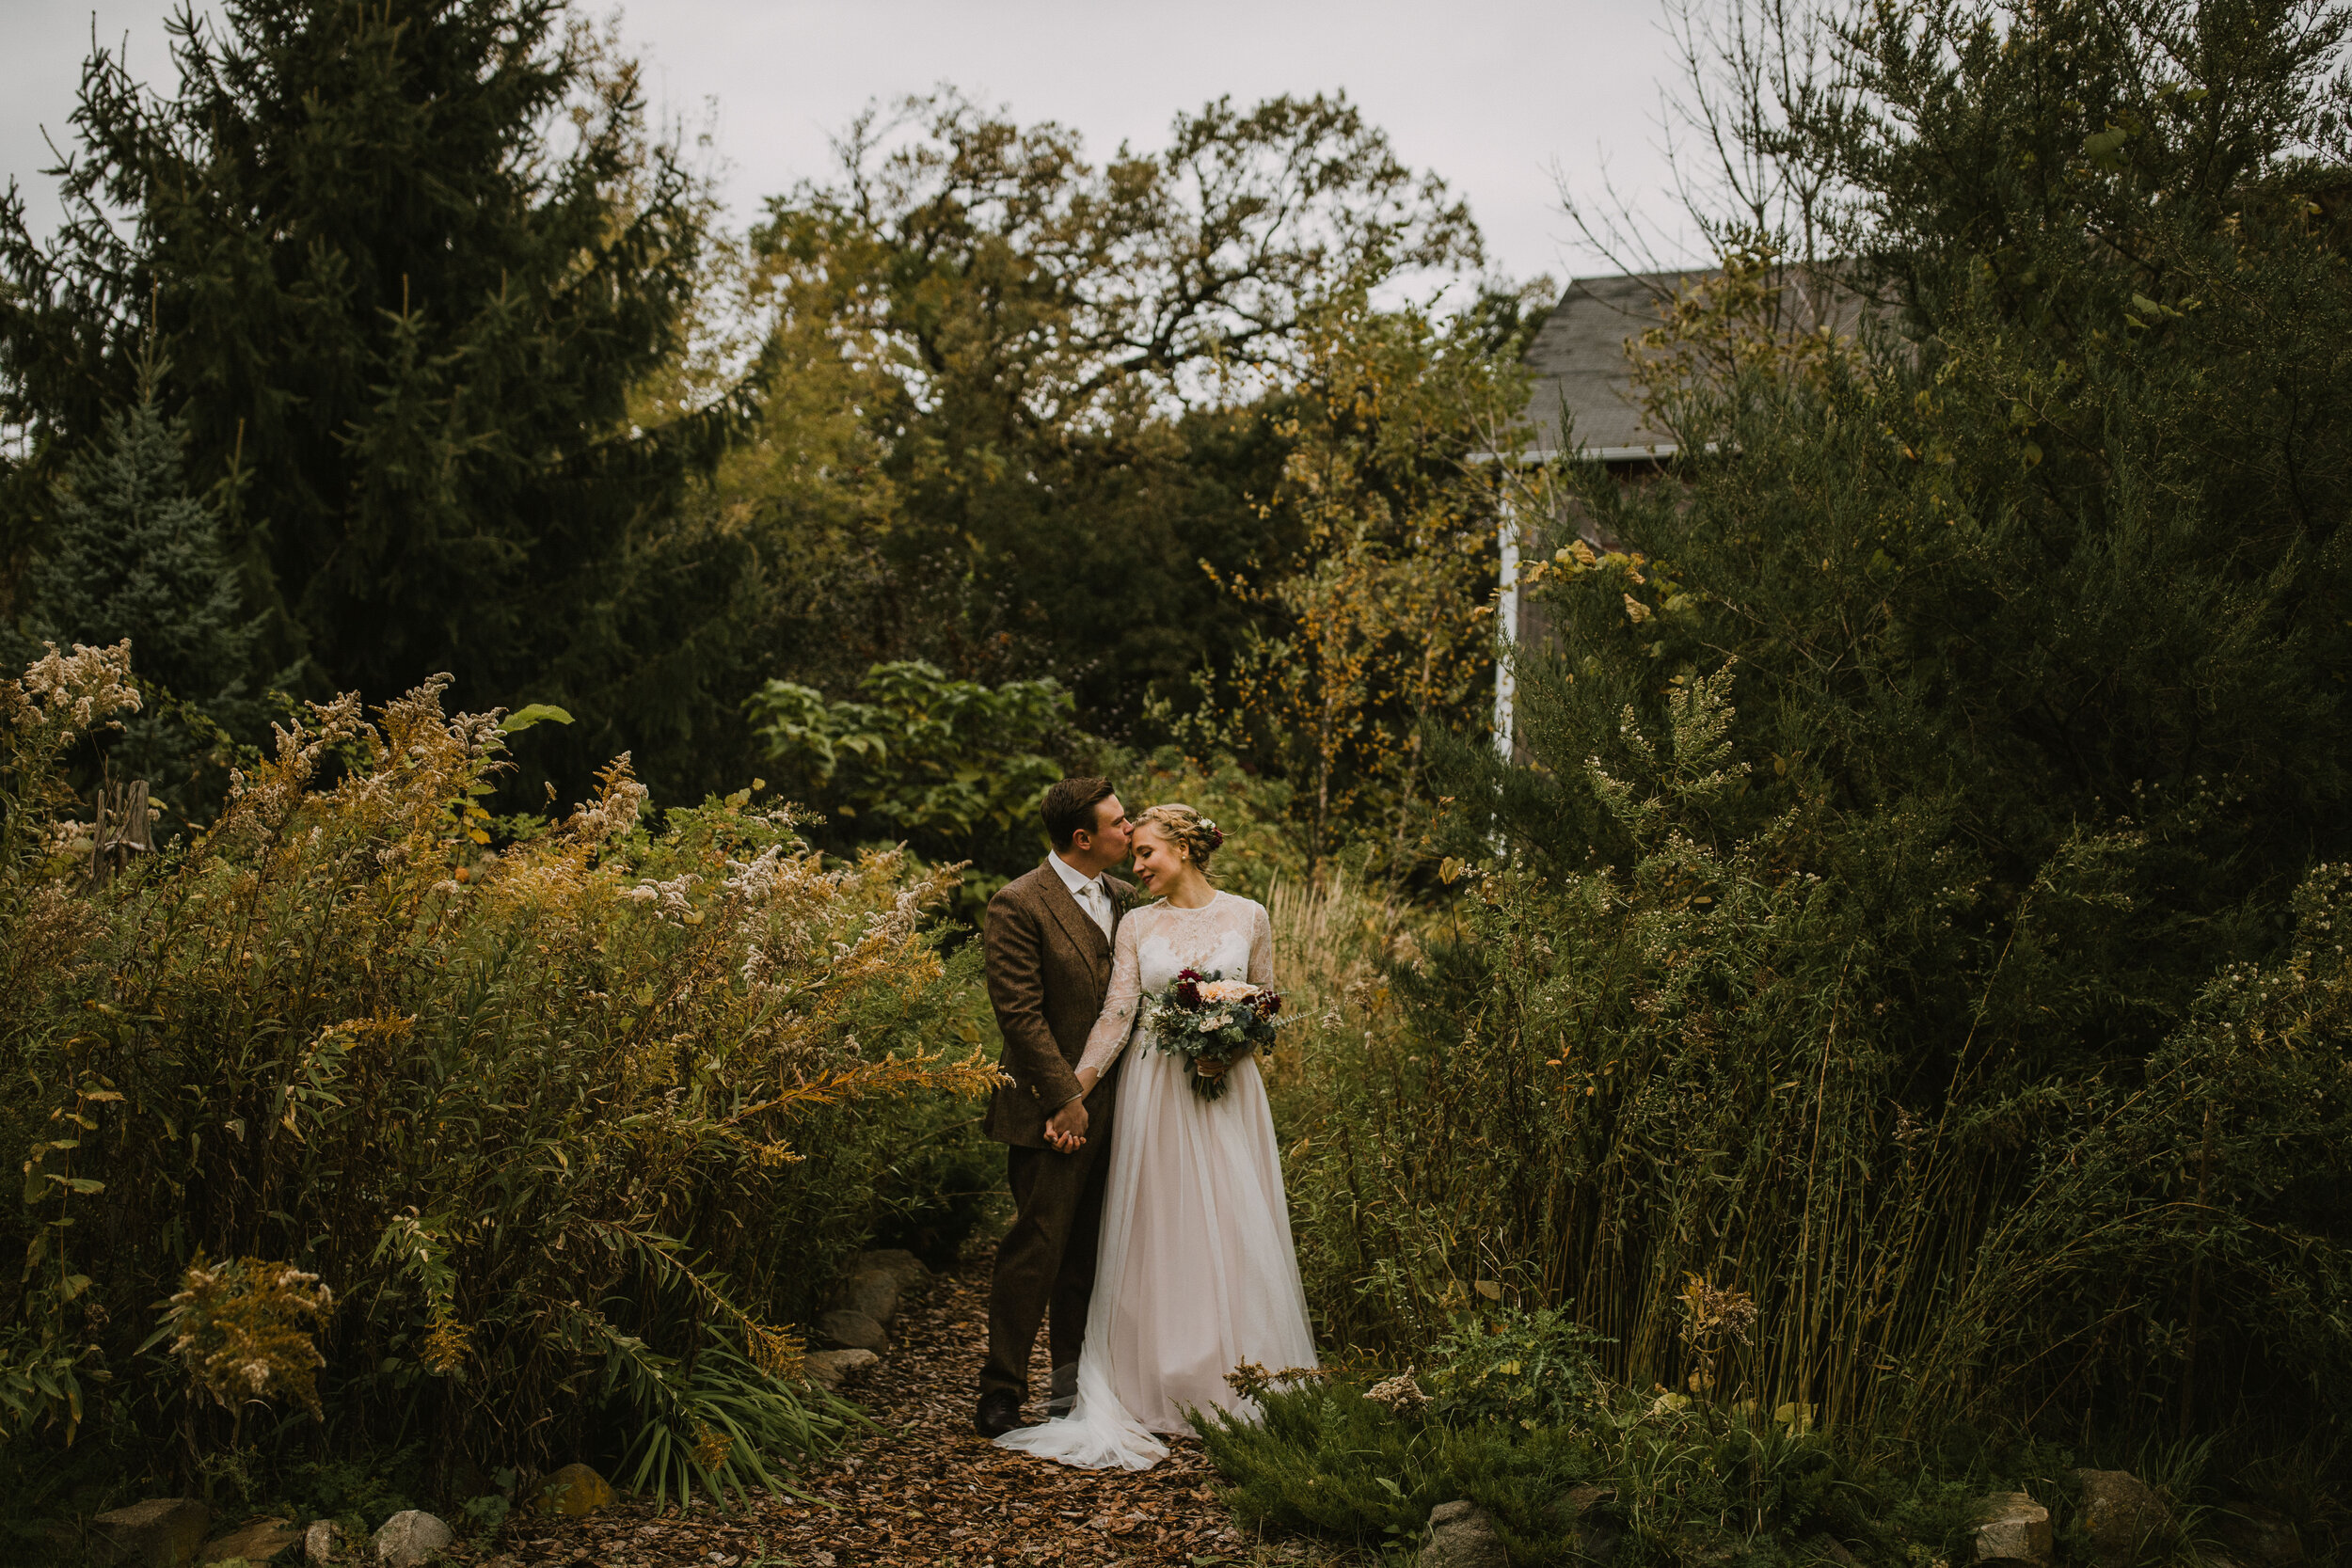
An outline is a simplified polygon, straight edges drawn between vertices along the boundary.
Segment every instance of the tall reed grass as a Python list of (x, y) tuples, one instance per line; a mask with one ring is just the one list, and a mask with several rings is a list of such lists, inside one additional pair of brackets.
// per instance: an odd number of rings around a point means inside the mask
[[(1746, 837), (1716, 830), (1709, 807), (1736, 786), (1728, 674), (1692, 683), (1672, 702), (1670, 734), (1629, 732), (1635, 766), (1589, 780), (1631, 850), (1619, 867), (1548, 877), (1503, 860), (1454, 869), (1464, 896), (1401, 961), (1381, 962), (1381, 913), (1343, 886), (1278, 898), (1284, 961), (1324, 1008), (1294, 1047), (1281, 1111), (1303, 1265), (1327, 1339), (1392, 1364), (1413, 1359), (1483, 1301), (1562, 1305), (1603, 1338), (1600, 1365), (1617, 1382), (1773, 1409), (1790, 1405), (1829, 1429), (1932, 1434), (1954, 1421), (2049, 1416), (2184, 1432), (2195, 1421), (2311, 1423), (2352, 1369), (2352, 1334), (2333, 1307), (2352, 1276), (2352, 1222), (2336, 1172), (2352, 1132), (2352, 980), (2341, 942), (2352, 873), (2321, 866), (2297, 898), (2298, 935), (2279, 965), (2226, 969), (2163, 1050), (2127, 1075), (2100, 1061), (2026, 1065), (2037, 1020), (2062, 1004), (2068, 931), (2111, 897), (2109, 845), (2085, 836), (2023, 893), (2012, 945), (1974, 997), (1968, 1048), (1950, 1057), (1916, 1049), (1904, 1012), (1910, 936), (1941, 933), (1956, 899), (1923, 824), (1895, 814), (1862, 835), (1849, 822), (1844, 876), (1818, 872), (1820, 824), (1799, 807)], [(1741, 1343), (1698, 1344), (1687, 1302), (1695, 1282), (1752, 1298), (1758, 1317)]]

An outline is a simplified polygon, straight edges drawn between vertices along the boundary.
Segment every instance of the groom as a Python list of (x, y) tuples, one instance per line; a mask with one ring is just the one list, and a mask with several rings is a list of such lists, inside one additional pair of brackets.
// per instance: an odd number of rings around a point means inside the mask
[(998, 1249), (991, 1293), (989, 1348), (975, 1426), (991, 1439), (1022, 1424), (1030, 1353), (1041, 1320), (1050, 1319), (1053, 1414), (1064, 1413), (1074, 1395), (1102, 1214), (1117, 1078), (1116, 1065), (1089, 1095), (1081, 1095), (1074, 1069), (1104, 1001), (1112, 967), (1112, 940), (1129, 885), (1103, 875), (1129, 853), (1130, 822), (1109, 782), (1100, 778), (1063, 779), (1045, 791), (1041, 814), (1054, 850), (1041, 866), (1005, 885), (987, 906), (983, 940), (987, 986), (1004, 1044), (1000, 1066), (1011, 1081), (997, 1087), (984, 1121), (985, 1134), (1006, 1144), (1016, 1218)]

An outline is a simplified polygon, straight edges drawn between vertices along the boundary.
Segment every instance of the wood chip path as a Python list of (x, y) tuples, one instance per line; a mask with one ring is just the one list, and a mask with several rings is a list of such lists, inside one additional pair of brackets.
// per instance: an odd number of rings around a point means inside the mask
[[(483, 1568), (855, 1568), (882, 1564), (952, 1564), (959, 1568), (1084, 1568), (1172, 1563), (1189, 1566), (1333, 1562), (1331, 1553), (1307, 1543), (1258, 1541), (1234, 1528), (1195, 1440), (1172, 1440), (1176, 1452), (1153, 1470), (1138, 1473), (1084, 1471), (997, 1449), (972, 1429), (976, 1376), (984, 1353), (987, 1273), (984, 1263), (918, 1288), (895, 1324), (896, 1346), (880, 1363), (850, 1375), (841, 1391), (863, 1406), (881, 1429), (858, 1448), (803, 1475), (802, 1486), (821, 1503), (762, 1496), (733, 1515), (699, 1502), (682, 1513), (629, 1498), (582, 1519), (511, 1519)], [(1032, 1387), (1048, 1384), (1041, 1339)]]

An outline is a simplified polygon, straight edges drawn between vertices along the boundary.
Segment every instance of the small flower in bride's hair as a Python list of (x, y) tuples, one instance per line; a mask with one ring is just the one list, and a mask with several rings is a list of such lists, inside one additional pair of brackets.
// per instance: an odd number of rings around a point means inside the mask
[(1209, 835), (1211, 851), (1220, 848), (1225, 841), (1226, 836), (1214, 819), (1203, 818), (1200, 819), (1201, 828)]

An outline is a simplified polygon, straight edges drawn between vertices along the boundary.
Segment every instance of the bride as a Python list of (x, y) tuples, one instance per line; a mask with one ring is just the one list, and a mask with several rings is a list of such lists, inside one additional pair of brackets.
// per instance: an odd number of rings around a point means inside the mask
[[(1090, 1468), (1147, 1469), (1168, 1452), (1156, 1434), (1186, 1432), (1186, 1409), (1215, 1407), (1250, 1418), (1257, 1410), (1223, 1381), (1244, 1360), (1275, 1369), (1314, 1366), (1315, 1354), (1286, 1211), (1279, 1154), (1263, 1078), (1255, 1059), (1245, 1056), (1227, 1069), (1227, 1092), (1211, 1101), (1191, 1088), (1184, 1058), (1158, 1051), (1147, 1035), (1124, 1069), (1075, 1402), (1066, 1417), (1000, 1434), (996, 1444)], [(1080, 1085), (1089, 1091), (1136, 1036), (1139, 995), (1168, 986), (1184, 968), (1273, 985), (1272, 928), (1263, 906), (1214, 888), (1206, 871), (1222, 834), (1188, 805), (1155, 805), (1134, 825), (1135, 878), (1159, 899), (1120, 921), (1110, 987), (1077, 1069)]]

